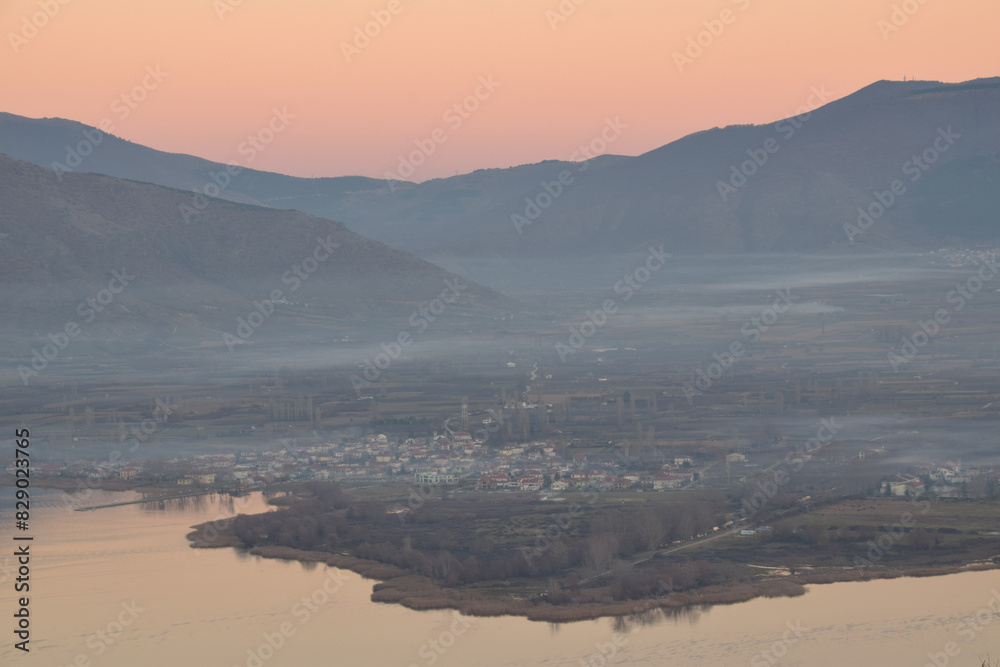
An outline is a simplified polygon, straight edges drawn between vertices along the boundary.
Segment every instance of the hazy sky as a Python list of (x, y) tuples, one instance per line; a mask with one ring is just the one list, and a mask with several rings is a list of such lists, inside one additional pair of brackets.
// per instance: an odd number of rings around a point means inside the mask
[[(570, 159), (579, 146), (600, 136), (609, 118), (621, 120), (606, 151), (635, 156), (692, 132), (726, 124), (769, 122), (795, 113), (816, 87), (838, 98), (880, 79), (915, 78), (953, 82), (1000, 74), (1000, 2), (989, 0), (468, 0), (0, 0), (0, 21), (5, 43), (0, 49), (0, 110), (33, 117), (64, 117), (95, 125), (109, 118), (117, 135), (155, 148), (302, 176), (383, 175), (423, 142), (411, 180), (424, 180), (485, 167), (503, 167), (551, 159)], [(238, 146), (269, 124), (276, 108), (294, 116), (250, 162)], [(356, 37), (365, 27), (374, 37)], [(699, 52), (688, 39), (703, 42)]]

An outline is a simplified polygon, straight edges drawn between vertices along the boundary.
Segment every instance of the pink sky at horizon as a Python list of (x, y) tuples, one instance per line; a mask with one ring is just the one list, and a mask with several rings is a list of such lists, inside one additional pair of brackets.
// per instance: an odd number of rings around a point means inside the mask
[[(420, 0), (150, 0), (136, 1), (11, 0), (0, 4), (2, 111), (33, 117), (62, 117), (94, 125), (111, 118), (116, 135), (150, 147), (299, 176), (363, 175), (382, 178), (422, 143), (435, 148), (408, 180), (420, 181), (469, 171), (572, 157), (578, 147), (598, 137), (610, 118), (627, 126), (607, 148), (610, 153), (637, 155), (696, 131), (738, 123), (768, 123), (796, 113), (815, 88), (825, 88), (835, 100), (881, 79), (913, 78), (953, 82), (1000, 75), (1000, 51), (993, 31), (1000, 22), (1000, 3), (990, 0), (843, 0), (837, 3), (805, 3), (800, 0)], [(276, 107), (296, 116), (250, 163), (236, 151), (240, 143), (266, 126)], [(124, 116), (116, 99), (142, 84), (147, 67), (159, 67), (167, 76)], [(377, 11), (387, 25), (347, 59), (342, 49), (373, 17)], [(498, 83), (465, 118), (448, 111), (474, 93), (482, 77)], [(706, 47), (680, 69), (675, 60), (700, 33)], [(884, 34), (895, 13), (899, 29)]]

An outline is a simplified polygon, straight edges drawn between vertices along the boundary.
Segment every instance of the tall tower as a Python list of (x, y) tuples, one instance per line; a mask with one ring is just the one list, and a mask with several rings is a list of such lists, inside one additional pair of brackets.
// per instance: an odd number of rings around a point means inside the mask
[(461, 407), (461, 424), (463, 431), (468, 431), (468, 401), (467, 397), (463, 397)]

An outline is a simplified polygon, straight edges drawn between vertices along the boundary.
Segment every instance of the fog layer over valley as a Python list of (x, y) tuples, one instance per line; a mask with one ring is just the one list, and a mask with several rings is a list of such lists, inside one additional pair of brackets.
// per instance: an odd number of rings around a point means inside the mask
[[(645, 624), (681, 617), (702, 606), (804, 594), (814, 584), (996, 568), (995, 508), (1000, 496), (997, 420), (1000, 416), (1000, 239), (989, 216), (996, 173), (996, 79), (957, 85), (881, 82), (797, 119), (785, 151), (767, 150), (768, 126), (739, 126), (699, 133), (633, 159), (604, 155), (579, 163), (545, 163), (383, 188), (371, 179), (295, 179), (259, 172), (235, 173), (214, 198), (190, 192), (192, 180), (218, 177), (217, 165), (103, 138), (107, 153), (79, 170), (51, 168), (41, 156), (65, 139), (66, 123), (0, 118), (0, 146), (15, 146), (18, 158), (0, 155), (0, 280), (2, 386), (0, 425), (31, 431), (35, 485), (68, 489), (79, 505), (89, 489), (139, 490), (144, 505), (215, 494), (281, 493), (275, 511), (195, 526), (190, 545), (327, 565), (375, 579), (370, 599), (417, 609), (455, 609), (466, 617), (512, 615), (558, 623), (612, 616)], [(928, 136), (940, 166), (917, 171), (912, 194), (891, 179), (916, 137)], [(731, 159), (738, 172), (745, 154), (758, 166), (729, 185), (712, 178)], [(835, 139), (882, 143), (871, 155)], [(960, 179), (963, 205), (943, 212)], [(894, 132), (872, 130), (892, 113)], [(25, 144), (11, 127), (39, 139)]]

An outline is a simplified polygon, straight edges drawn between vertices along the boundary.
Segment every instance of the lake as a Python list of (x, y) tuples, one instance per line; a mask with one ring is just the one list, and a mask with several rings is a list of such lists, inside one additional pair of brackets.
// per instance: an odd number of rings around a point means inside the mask
[[(14, 563), (11, 535), (13, 488), (0, 489), (0, 518), (5, 546), (0, 561), (0, 612), (7, 620), (0, 660), (5, 665), (85, 666), (279, 667), (345, 666), (606, 665), (750, 666), (957, 665), (978, 667), (988, 653), (1000, 659), (1000, 621), (986, 606), (1000, 599), (1000, 571), (987, 571), (937, 577), (809, 586), (808, 594), (797, 598), (763, 599), (697, 611), (645, 624), (604, 619), (559, 625), (508, 618), (467, 618), (450, 611), (419, 612), (369, 601), (372, 582), (345, 570), (253, 557), (232, 549), (191, 550), (185, 537), (191, 525), (240, 513), (269, 511), (261, 493), (238, 499), (211, 496), (82, 512), (70, 511), (65, 493), (33, 488), (31, 524), (31, 654), (13, 649)], [(134, 499), (139, 494), (93, 491), (83, 504), (90, 505)]]

